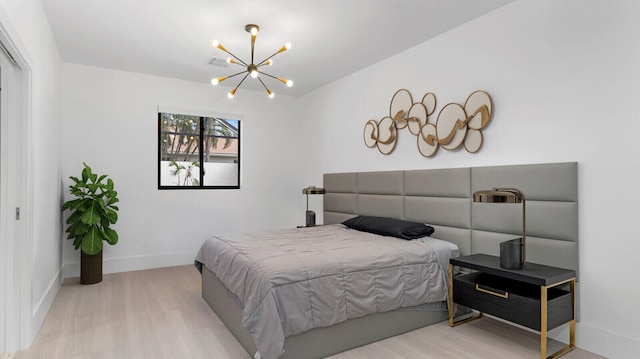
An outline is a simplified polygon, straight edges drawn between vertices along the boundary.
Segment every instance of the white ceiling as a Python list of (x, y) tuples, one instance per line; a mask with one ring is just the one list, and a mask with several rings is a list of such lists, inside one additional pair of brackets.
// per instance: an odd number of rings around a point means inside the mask
[[(291, 79), (296, 83), (291, 89), (276, 80), (264, 77), (265, 82), (275, 93), (300, 96), (331, 82), (396, 54), (509, 3), (515, 0), (42, 0), (63, 60), (69, 62), (208, 83), (213, 78), (232, 74), (244, 70), (235, 64), (225, 68), (209, 65), (208, 60), (213, 56), (226, 59), (227, 55), (211, 46), (212, 39), (217, 39), (230, 51), (246, 62), (250, 59), (250, 36), (244, 29), (246, 24), (253, 23), (260, 26), (255, 46), (255, 57), (258, 62), (271, 55), (286, 42), (293, 43), (291, 49), (274, 57), (274, 65), (264, 70), (276, 76)], [(258, 81), (249, 77), (238, 91), (239, 96), (243, 88), (263, 89)], [(238, 76), (219, 84), (234, 87), (242, 76)], [(220, 88), (212, 92), (224, 95), (230, 88)]]

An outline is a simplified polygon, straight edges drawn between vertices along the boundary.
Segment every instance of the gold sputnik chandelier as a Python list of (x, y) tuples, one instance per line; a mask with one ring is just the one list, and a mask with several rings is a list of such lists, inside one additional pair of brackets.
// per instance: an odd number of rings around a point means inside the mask
[(246, 67), (246, 69), (240, 72), (227, 76), (215, 78), (211, 80), (212, 85), (216, 85), (225, 80), (240, 75), (244, 74), (244, 76), (237, 86), (232, 89), (228, 94), (228, 98), (233, 98), (237, 90), (249, 75), (253, 78), (257, 78), (265, 89), (270, 99), (273, 98), (274, 94), (265, 84), (259, 75), (264, 75), (280, 81), (290, 87), (293, 85), (293, 81), (282, 78), (273, 76), (260, 70), (264, 66), (269, 66), (273, 64), (272, 57), (291, 48), (291, 43), (286, 43), (276, 52), (262, 61), (256, 64), (254, 61), (254, 47), (256, 39), (256, 36), (259, 30), (259, 26), (254, 24), (249, 24), (245, 26), (245, 30), (251, 34), (251, 59), (250, 63), (245, 62), (227, 50), (221, 43), (216, 40), (212, 41), (212, 46), (223, 51), (231, 56), (227, 60), (228, 63)]

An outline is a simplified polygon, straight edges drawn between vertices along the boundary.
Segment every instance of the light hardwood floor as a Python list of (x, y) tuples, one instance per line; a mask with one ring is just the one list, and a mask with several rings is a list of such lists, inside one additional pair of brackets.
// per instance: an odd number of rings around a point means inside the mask
[[(65, 280), (31, 349), (14, 353), (13, 359), (54, 358), (184, 358), (251, 359), (201, 297), (200, 275), (193, 266), (173, 267), (105, 275), (101, 284), (81, 286), (77, 278)], [(516, 359), (521, 358), (539, 358), (539, 341), (537, 335), (488, 318), (484, 318), (452, 329), (444, 322), (332, 356), (332, 359), (410, 358), (421, 359), (463, 358), (475, 359), (494, 358)], [(577, 349), (563, 357), (567, 359), (594, 359), (602, 357)]]

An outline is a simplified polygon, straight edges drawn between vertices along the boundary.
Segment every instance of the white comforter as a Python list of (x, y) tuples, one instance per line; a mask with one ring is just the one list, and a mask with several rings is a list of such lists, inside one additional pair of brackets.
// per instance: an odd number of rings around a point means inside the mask
[(356, 231), (341, 225), (328, 225), (308, 228), (225, 235), (210, 238), (202, 246), (196, 258), (214, 273), (231, 292), (235, 294), (244, 306), (242, 324), (251, 334), (262, 357), (268, 359), (276, 358), (282, 354), (285, 337), (301, 333), (315, 327), (323, 327), (368, 314), (445, 300), (447, 296), (446, 269), (449, 258), (458, 254), (455, 244), (427, 237), (410, 241)]

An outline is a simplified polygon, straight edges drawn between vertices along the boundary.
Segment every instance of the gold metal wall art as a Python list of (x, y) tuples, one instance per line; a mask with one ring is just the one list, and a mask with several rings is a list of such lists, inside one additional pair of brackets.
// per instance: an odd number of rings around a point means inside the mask
[(407, 128), (411, 134), (416, 136), (418, 150), (423, 157), (431, 157), (436, 154), (440, 147), (449, 150), (456, 150), (463, 146), (467, 152), (472, 153), (479, 151), (483, 143), (482, 129), (489, 124), (493, 109), (491, 98), (485, 91), (479, 90), (469, 95), (464, 106), (456, 103), (450, 103), (444, 106), (439, 112), (435, 123), (429, 122), (429, 117), (435, 112), (436, 104), (436, 96), (432, 93), (426, 93), (419, 102), (414, 102), (410, 92), (405, 89), (400, 89), (393, 96), (390, 105), (389, 114), (378, 121), (370, 119), (364, 126), (364, 141), (366, 146), (370, 148), (377, 147), (382, 154), (387, 155), (394, 151), (398, 135), (398, 131)]

